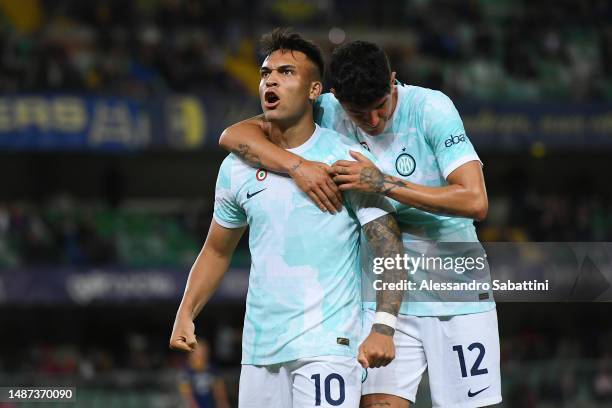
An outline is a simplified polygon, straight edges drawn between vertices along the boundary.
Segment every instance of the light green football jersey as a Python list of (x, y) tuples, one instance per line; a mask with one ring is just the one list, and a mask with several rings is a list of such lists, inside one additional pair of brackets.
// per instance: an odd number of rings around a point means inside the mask
[[(356, 356), (361, 327), (360, 267), (359, 258), (361, 226), (394, 210), (391, 204), (383, 197), (355, 193), (345, 194), (344, 209), (334, 216), (323, 212), (286, 176), (251, 167), (231, 153), (221, 165), (217, 182), (214, 215), (216, 222), (229, 229), (249, 225), (249, 246), (252, 258), (242, 342), (242, 364), (269, 365), (303, 358), (329, 355), (344, 356)], [(335, 132), (318, 127), (308, 141), (291, 151), (307, 159), (331, 164), (338, 160), (350, 160), (348, 150), (359, 150), (371, 157), (367, 152)]]
[[(320, 96), (315, 105), (315, 121), (323, 127), (333, 129), (359, 143), (376, 157), (378, 167), (385, 173), (413, 183), (434, 187), (448, 185), (446, 179), (451, 172), (467, 162), (480, 160), (466, 133), (458, 112), (451, 100), (441, 92), (421, 87), (404, 85), (397, 82), (398, 96), (396, 109), (382, 134), (372, 137), (356, 126), (350, 119), (334, 95), (330, 93)], [(471, 219), (434, 214), (391, 200), (396, 210), (396, 217), (402, 233), (402, 237), (407, 254), (417, 256), (411, 253), (411, 242), (479, 242)], [(485, 297), (487, 301), (475, 302), (408, 301), (403, 303), (400, 313), (421, 316), (453, 315), (482, 312), (494, 308), (493, 295), (490, 291)], [(486, 277), (478, 276), (478, 280), (491, 281), (488, 271)]]

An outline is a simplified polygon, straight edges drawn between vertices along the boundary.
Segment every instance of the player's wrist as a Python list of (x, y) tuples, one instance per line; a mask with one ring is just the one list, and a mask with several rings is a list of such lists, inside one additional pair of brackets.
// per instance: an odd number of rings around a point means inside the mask
[(390, 197), (392, 191), (400, 186), (401, 181), (398, 182), (395, 178), (395, 177), (383, 173), (383, 182), (380, 188), (379, 194)]
[(184, 302), (179, 308), (177, 312), (177, 314), (176, 319), (182, 321), (187, 320), (194, 321), (197, 316), (197, 314), (196, 307), (191, 305), (187, 302)]
[(393, 337), (395, 333), (395, 329), (389, 326), (382, 324), (373, 324), (372, 327), (371, 332), (379, 334), (386, 336)]
[(386, 335), (393, 336), (395, 332), (395, 329), (397, 321), (397, 316), (390, 313), (381, 311), (377, 311), (373, 323), (372, 330), (378, 333)]
[(297, 173), (301, 167), (304, 161), (301, 157), (291, 154), (291, 157), (281, 163), (283, 168), (283, 171), (291, 177), (293, 178)]

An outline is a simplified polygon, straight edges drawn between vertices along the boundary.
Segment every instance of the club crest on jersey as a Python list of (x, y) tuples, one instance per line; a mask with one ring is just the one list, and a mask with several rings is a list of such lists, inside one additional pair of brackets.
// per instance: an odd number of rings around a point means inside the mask
[(266, 178), (268, 173), (267, 172), (265, 169), (258, 169), (256, 173), (256, 178), (258, 181), (262, 181)]
[(416, 165), (415, 159), (411, 155), (407, 153), (401, 153), (397, 158), (395, 163), (396, 171), (401, 175), (406, 177), (411, 175), (415, 171)]

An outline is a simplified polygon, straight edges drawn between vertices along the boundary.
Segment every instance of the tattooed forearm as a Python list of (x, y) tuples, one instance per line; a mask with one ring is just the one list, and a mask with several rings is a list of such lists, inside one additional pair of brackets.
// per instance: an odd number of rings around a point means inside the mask
[(236, 149), (232, 149), (232, 152), (244, 160), (251, 165), (257, 167), (261, 167), (262, 165), (261, 161), (259, 157), (256, 153), (251, 152), (250, 146), (247, 144), (240, 143)]
[(381, 193), (386, 194), (394, 189), (398, 187), (408, 188), (408, 184), (403, 181), (387, 175), (384, 175), (384, 180), (382, 189)]
[[(384, 175), (384, 187), (381, 189), (380, 193), (387, 195), (393, 190), (399, 187), (404, 189), (413, 190), (409, 183), (404, 181), (388, 175)], [(440, 206), (421, 204), (423, 203), (417, 203), (411, 202), (410, 204), (411, 206), (420, 210), (442, 215), (458, 215), (460, 214), (455, 214)]]
[(375, 167), (363, 167), (360, 172), (360, 182), (367, 185), (374, 191), (378, 193), (383, 192), (384, 186), (384, 180), (383, 173)]
[[(395, 258), (398, 256), (403, 257), (404, 251), (399, 228), (393, 215), (388, 214), (372, 221), (363, 227), (371, 253), (374, 258)], [(376, 295), (377, 301), (377, 311), (381, 311), (397, 315), (399, 311), (403, 297), (405, 291), (399, 290), (379, 290)], [(392, 269), (385, 270), (381, 276), (383, 283), (383, 287), (389, 287), (393, 283), (395, 284), (400, 283), (407, 277), (405, 270), (394, 265)], [(401, 285), (392, 285), (398, 287)]]

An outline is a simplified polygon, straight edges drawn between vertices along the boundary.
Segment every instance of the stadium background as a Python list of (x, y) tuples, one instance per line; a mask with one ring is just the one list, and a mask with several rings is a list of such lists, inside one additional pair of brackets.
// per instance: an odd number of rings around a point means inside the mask
[[(455, 102), (483, 162), (490, 200), (489, 218), (477, 228), (483, 241), (612, 241), (612, 206), (609, 176), (612, 139), (612, 6), (606, 1), (355, 1), (344, 0), (238, 1), (138, 0), (132, 1), (0, 0), (0, 385), (76, 385), (80, 406), (160, 407), (181, 406), (175, 379), (185, 357), (166, 349), (171, 326), (189, 268), (203, 242), (210, 221), (217, 168), (225, 155), (217, 146), (218, 133), (229, 124), (259, 112), (257, 38), (276, 25), (292, 26), (322, 45), (327, 54), (343, 40), (366, 39), (383, 45), (401, 82), (444, 90)], [(499, 303), (504, 406), (523, 407), (571, 406), (602, 407), (612, 403), (612, 324), (606, 303)], [(212, 358), (226, 380), (232, 402), (236, 398), (242, 321), (249, 257), (244, 239), (218, 295), (197, 320), (197, 332), (212, 343)], [(429, 406), (426, 381), (416, 407)]]

